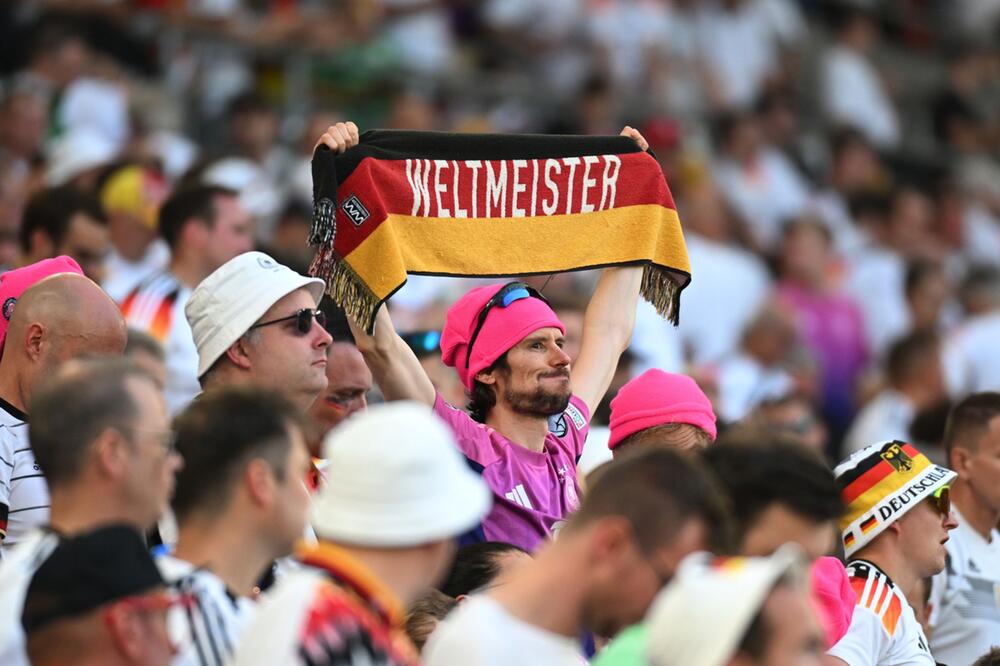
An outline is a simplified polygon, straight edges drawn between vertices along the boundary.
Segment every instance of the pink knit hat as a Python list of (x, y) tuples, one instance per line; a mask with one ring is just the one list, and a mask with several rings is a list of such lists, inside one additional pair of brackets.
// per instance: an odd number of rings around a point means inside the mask
[(825, 635), (827, 649), (833, 646), (846, 634), (852, 619), (857, 600), (856, 594), (851, 585), (844, 566), (839, 559), (832, 557), (819, 557), (811, 566), (811, 600)]
[(694, 425), (705, 431), (714, 439), (717, 433), (715, 415), (709, 400), (693, 379), (687, 376), (669, 373), (656, 369), (650, 369), (623, 386), (611, 403), (609, 448), (614, 449), (622, 440), (635, 433), (655, 426), (678, 423)]
[(62, 255), (54, 258), (45, 259), (18, 269), (12, 270), (0, 275), (0, 333), (0, 355), (3, 348), (9, 323), (16, 303), (25, 290), (47, 277), (61, 273), (72, 273), (83, 275), (82, 269), (74, 259), (66, 255)]
[[(499, 303), (490, 309), (473, 344), (469, 356), (469, 344), (477, 326), (480, 314), (489, 301), (508, 285), (491, 285), (470, 290), (448, 310), (441, 338), (442, 361), (447, 365), (455, 368), (465, 388), (471, 390), (476, 375), (490, 366), (500, 357), (528, 335), (541, 328), (556, 327), (565, 335), (565, 327), (545, 301), (531, 296), (516, 298), (507, 304)], [(467, 354), (469, 359), (466, 367)]]

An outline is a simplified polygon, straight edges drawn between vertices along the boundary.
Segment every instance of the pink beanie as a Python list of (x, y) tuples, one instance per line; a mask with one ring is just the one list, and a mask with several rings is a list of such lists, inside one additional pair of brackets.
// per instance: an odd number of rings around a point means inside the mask
[(66, 255), (62, 255), (54, 258), (45, 259), (18, 269), (12, 270), (0, 275), (0, 338), (0, 353), (2, 353), (8, 327), (16, 303), (25, 290), (47, 277), (61, 273), (75, 273), (83, 276), (83, 270), (74, 259)]
[(847, 632), (851, 622), (857, 600), (856, 594), (850, 583), (844, 565), (836, 557), (820, 557), (811, 566), (811, 600), (825, 635), (827, 650), (836, 644)]
[(506, 307), (499, 305), (492, 308), (486, 318), (473, 346), (468, 367), (466, 363), (469, 341), (475, 330), (480, 312), (490, 299), (506, 285), (491, 285), (470, 290), (448, 310), (441, 338), (442, 361), (448, 366), (454, 367), (467, 390), (471, 390), (476, 375), (490, 366), (501, 356), (534, 331), (547, 327), (557, 328), (565, 335), (565, 327), (547, 303), (540, 299), (532, 297), (515, 300)]
[(657, 369), (650, 369), (623, 386), (611, 402), (609, 449), (613, 449), (623, 440), (634, 433), (659, 425), (680, 423), (697, 426), (709, 434), (714, 441), (717, 433), (716, 418), (710, 401), (693, 379), (684, 375), (668, 373)]

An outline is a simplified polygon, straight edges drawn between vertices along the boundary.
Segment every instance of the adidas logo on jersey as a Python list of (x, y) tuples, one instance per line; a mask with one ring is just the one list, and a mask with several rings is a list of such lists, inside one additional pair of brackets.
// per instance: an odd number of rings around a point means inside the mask
[(513, 489), (505, 494), (505, 498), (518, 505), (528, 509), (534, 509), (528, 497), (522, 484), (517, 484)]

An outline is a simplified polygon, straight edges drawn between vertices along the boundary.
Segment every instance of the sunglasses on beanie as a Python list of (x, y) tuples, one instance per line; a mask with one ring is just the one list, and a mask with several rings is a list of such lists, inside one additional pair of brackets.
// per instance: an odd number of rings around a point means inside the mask
[(468, 343), (465, 361), (465, 367), (469, 367), (471, 352), (490, 311), (497, 307), (507, 308), (516, 301), (528, 298), (536, 298), (548, 304), (548, 300), (537, 290), (521, 282), (512, 282), (505, 285), (492, 297), (486, 303), (479, 312), (476, 325)]
[(252, 326), (247, 330), (251, 330), (284, 322), (294, 320), (296, 333), (301, 336), (307, 335), (312, 329), (314, 319), (323, 328), (326, 324), (326, 315), (322, 310), (316, 309), (301, 309), (291, 315), (273, 320), (256, 324)]

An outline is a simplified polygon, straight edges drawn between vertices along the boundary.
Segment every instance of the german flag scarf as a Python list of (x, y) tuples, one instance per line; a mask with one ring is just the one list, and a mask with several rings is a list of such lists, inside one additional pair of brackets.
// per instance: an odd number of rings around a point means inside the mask
[(620, 265), (645, 265), (641, 293), (661, 314), (677, 324), (680, 293), (690, 280), (690, 266), (674, 202), (657, 161), (628, 137), (465, 134), (376, 130), (363, 133), (359, 145), (337, 156), (323, 145), (313, 155), (314, 209), (310, 243), (318, 250), (309, 272), (326, 280), (330, 296), (370, 333), (378, 306), (405, 283), (407, 274), (490, 277), (542, 274)]

